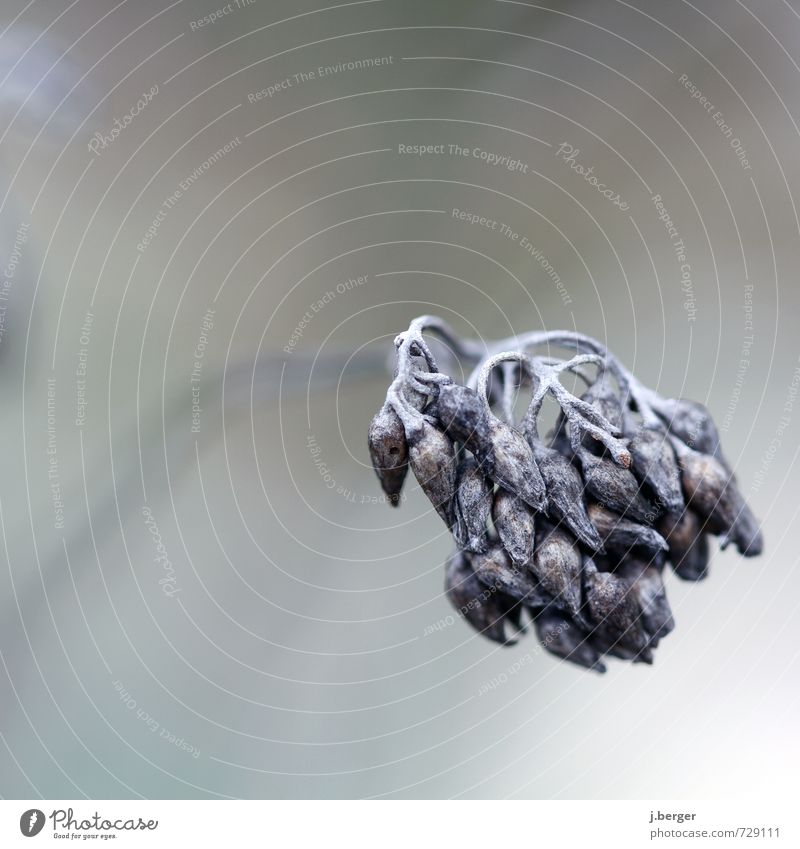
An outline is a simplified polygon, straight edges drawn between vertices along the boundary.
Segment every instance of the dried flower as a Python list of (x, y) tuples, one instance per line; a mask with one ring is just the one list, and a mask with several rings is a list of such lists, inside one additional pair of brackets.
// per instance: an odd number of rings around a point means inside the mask
[[(533, 618), (539, 640), (547, 651), (580, 666), (603, 673), (603, 656), (652, 664), (653, 650), (675, 627), (662, 574), (667, 562), (681, 579), (697, 581), (707, 576), (711, 536), (718, 535), (722, 549), (732, 542), (745, 557), (762, 553), (761, 527), (746, 504), (720, 448), (719, 435), (706, 407), (685, 399), (664, 399), (644, 386), (599, 341), (568, 331), (530, 333), (489, 346), (458, 339), (442, 320), (424, 315), (396, 338), (397, 368), (385, 402), (369, 428), (369, 450), (375, 470), (391, 504), (397, 504), (409, 465), (454, 538), (458, 549), (447, 561), (445, 585), (448, 599), (472, 627), (488, 638), (506, 646), (523, 629), (523, 609)], [(473, 372), (465, 386), (439, 371), (422, 332), (437, 334)], [(547, 394), (561, 407), (549, 446), (538, 438), (538, 417)], [(571, 360), (533, 355), (530, 351), (541, 344), (573, 349)], [(533, 392), (522, 420), (514, 421), (515, 390), (524, 385)], [(566, 370), (588, 385), (581, 398), (569, 393), (560, 378)], [(594, 379), (586, 375), (586, 367), (598, 369)]]

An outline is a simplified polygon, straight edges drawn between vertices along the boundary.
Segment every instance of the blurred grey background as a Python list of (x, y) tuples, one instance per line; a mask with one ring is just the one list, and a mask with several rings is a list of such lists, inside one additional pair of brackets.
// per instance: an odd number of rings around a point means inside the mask
[[(795, 2), (488, 2), (177, 2), (89, 0), (29, 3), (7, 0), (1, 12), (0, 422), (3, 448), (0, 481), (0, 793), (5, 797), (325, 797), (724, 798), (788, 794), (798, 756), (798, 610), (795, 590), (800, 365), (797, 324), (800, 5)], [(453, 615), (441, 593), (448, 536), (415, 484), (397, 512), (383, 505), (365, 446), (366, 426), (385, 393), (391, 339), (417, 314), (439, 313), (465, 335), (489, 339), (538, 328), (575, 328), (605, 341), (643, 380), (667, 396), (687, 395), (711, 407), (744, 491), (765, 525), (766, 553), (753, 562), (717, 553), (707, 582), (667, 585), (678, 625), (650, 667), (616, 664), (601, 678), (545, 657), (532, 636), (507, 650), (485, 643)], [(587, 167), (619, 200), (605, 198), (573, 165)], [(459, 219), (454, 209), (499, 222), (494, 230)], [(678, 233), (668, 233), (657, 195)]]

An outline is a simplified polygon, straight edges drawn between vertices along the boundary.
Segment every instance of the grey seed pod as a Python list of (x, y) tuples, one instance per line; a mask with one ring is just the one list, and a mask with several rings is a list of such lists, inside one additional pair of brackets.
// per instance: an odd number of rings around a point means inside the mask
[(660, 570), (645, 561), (629, 558), (621, 564), (616, 573), (628, 582), (641, 610), (642, 625), (650, 637), (650, 644), (654, 647), (660, 639), (666, 636), (673, 630), (675, 625)]
[(545, 650), (563, 659), (603, 674), (607, 670), (598, 653), (588, 641), (588, 637), (575, 623), (562, 613), (554, 610), (548, 610), (539, 614), (535, 620), (535, 626), (539, 640)]
[(535, 515), (529, 506), (514, 494), (500, 488), (494, 496), (492, 511), (493, 523), (501, 542), (515, 566), (524, 567), (533, 555), (535, 536)]
[(422, 419), (419, 427), (408, 434), (409, 448), (409, 464), (423, 490), (447, 526), (452, 527), (454, 519), (453, 514), (453, 498), (455, 494), (456, 474), (456, 460), (454, 447), (450, 438), (425, 419)]
[(506, 619), (506, 606), (500, 594), (481, 583), (476, 576), (463, 553), (457, 551), (447, 560), (445, 572), (445, 590), (449, 601), (474, 629), (489, 639), (502, 644), (512, 645), (515, 641), (506, 637), (505, 623)]
[(501, 546), (495, 541), (484, 554), (468, 554), (468, 559), (475, 573), (481, 582), (489, 587), (499, 591), (512, 598), (523, 602), (526, 606), (537, 607), (546, 606), (549, 601), (528, 572), (514, 566)]
[(573, 617), (581, 618), (581, 586), (582, 556), (574, 539), (565, 531), (559, 528), (549, 527), (539, 539), (530, 567), (544, 589), (564, 604)]
[(626, 556), (631, 553), (632, 549), (637, 548), (651, 556), (668, 549), (667, 543), (662, 536), (649, 526), (642, 525), (623, 517), (597, 504), (591, 504), (588, 509), (590, 519), (597, 530), (607, 552), (619, 556)]
[(659, 511), (655, 504), (647, 498), (636, 478), (630, 470), (622, 467), (605, 457), (597, 457), (585, 449), (581, 449), (579, 454), (586, 490), (600, 502), (626, 518), (650, 524), (657, 518)]
[(462, 443), (475, 453), (473, 446), (476, 443), (486, 444), (488, 440), (488, 423), (489, 415), (483, 401), (474, 390), (456, 383), (451, 383), (440, 386), (436, 404), (436, 412), (443, 429), (452, 438)]
[(457, 474), (457, 486), (454, 507), (454, 535), (459, 548), (476, 553), (485, 552), (487, 547), (486, 526), (492, 507), (492, 487), (480, 469), (476, 460), (468, 456), (464, 456), (459, 464)]
[(398, 415), (389, 404), (385, 403), (371, 421), (368, 436), (368, 444), (372, 464), (390, 504), (397, 507), (402, 488), (408, 469), (409, 450), (404, 427)]
[(641, 427), (631, 438), (627, 446), (632, 458), (631, 469), (638, 479), (648, 485), (665, 511), (675, 512), (683, 509), (684, 503), (681, 482), (681, 475), (676, 456), (665, 431)]
[(679, 458), (683, 488), (687, 505), (705, 519), (711, 531), (718, 534), (731, 531), (745, 506), (744, 501), (729, 472), (714, 456), (688, 451)]
[(721, 451), (719, 434), (710, 413), (706, 407), (700, 403), (686, 399), (669, 399), (665, 404), (665, 410), (664, 417), (669, 431), (675, 435), (687, 445), (701, 453), (714, 456), (727, 467)]
[(615, 629), (605, 626), (597, 626), (591, 633), (589, 639), (590, 644), (602, 655), (607, 655), (635, 663), (645, 663), (649, 665), (653, 664), (653, 656), (651, 646), (647, 645), (641, 648), (632, 647), (619, 639), (619, 634)]
[(708, 535), (705, 531), (703, 521), (691, 510), (686, 510), (681, 513), (665, 515), (659, 522), (659, 530), (668, 542), (670, 562), (677, 575), (684, 580), (697, 581), (707, 578), (710, 556)]
[(592, 562), (588, 559), (584, 572), (586, 588), (586, 599), (590, 617), (595, 624), (607, 630), (614, 638), (614, 644), (637, 653), (643, 651), (648, 645), (649, 640), (641, 621), (642, 610), (628, 583), (616, 573), (598, 571)]
[(478, 460), (484, 465), (488, 475), (500, 486), (517, 495), (534, 510), (541, 511), (546, 507), (545, 485), (535, 461), (533, 453), (527, 442), (521, 434), (497, 418), (491, 418), (489, 425), (489, 443), (477, 443), (473, 450)]
[(602, 550), (602, 543), (596, 530), (590, 521), (584, 503), (584, 486), (579, 472), (569, 460), (558, 452), (535, 441), (533, 445), (534, 456), (546, 487), (549, 514), (554, 520), (563, 522), (579, 541), (594, 551)]

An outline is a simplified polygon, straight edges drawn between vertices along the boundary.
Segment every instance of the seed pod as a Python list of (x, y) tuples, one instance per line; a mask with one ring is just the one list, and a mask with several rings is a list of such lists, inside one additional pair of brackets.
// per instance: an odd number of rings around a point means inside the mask
[(644, 561), (629, 558), (621, 564), (616, 573), (627, 581), (641, 609), (641, 619), (643, 627), (650, 637), (650, 643), (654, 648), (660, 639), (668, 635), (674, 628), (674, 621), (662, 578), (659, 569)]
[(701, 453), (714, 456), (727, 466), (721, 451), (719, 433), (707, 408), (698, 402), (685, 399), (671, 399), (666, 402), (666, 420), (669, 431), (675, 435), (691, 448)]
[(495, 494), (492, 511), (493, 523), (502, 544), (515, 566), (524, 567), (530, 559), (533, 553), (535, 535), (534, 528), (534, 514), (529, 506), (515, 495), (501, 488)]
[(472, 570), (464, 554), (457, 551), (447, 561), (445, 573), (445, 590), (450, 603), (466, 620), (474, 629), (489, 639), (502, 644), (510, 645), (514, 643), (514, 639), (507, 639), (505, 631), (506, 609), (500, 594), (482, 584)]
[(588, 509), (590, 519), (597, 530), (607, 552), (611, 554), (624, 557), (631, 553), (631, 549), (638, 548), (651, 557), (661, 551), (666, 551), (668, 547), (664, 538), (651, 527), (639, 524), (628, 519), (624, 518), (597, 504), (591, 504)]
[(681, 474), (675, 454), (665, 431), (641, 427), (627, 444), (632, 460), (631, 469), (638, 479), (648, 485), (666, 511), (675, 512), (683, 509), (684, 503), (681, 485)]
[(678, 459), (682, 475), (682, 482), (687, 505), (707, 521), (709, 529), (716, 534), (730, 532), (745, 506), (744, 501), (728, 471), (714, 456), (688, 451)]
[(545, 523), (541, 523), (540, 530), (544, 530), (544, 536), (540, 538), (530, 567), (544, 589), (562, 603), (574, 617), (580, 617), (581, 603), (581, 583), (582, 557), (573, 538), (562, 529), (553, 527), (545, 528)]
[(540, 613), (535, 620), (535, 626), (538, 637), (543, 647), (549, 652), (563, 659), (603, 674), (607, 670), (597, 652), (588, 641), (588, 637), (575, 623), (562, 613), (554, 610), (550, 610)]
[(630, 470), (617, 465), (608, 458), (596, 456), (584, 449), (580, 449), (579, 456), (583, 472), (583, 477), (587, 491), (603, 504), (626, 518), (640, 522), (652, 523), (658, 515), (658, 509), (646, 496), (636, 478)]
[(591, 619), (597, 625), (607, 630), (614, 639), (614, 644), (638, 653), (648, 646), (648, 638), (643, 629), (641, 618), (642, 610), (626, 581), (615, 573), (600, 572), (589, 559), (584, 570), (587, 605)]
[(590, 521), (584, 503), (584, 489), (583, 482), (578, 471), (570, 461), (559, 453), (535, 441), (533, 447), (535, 458), (546, 487), (549, 514), (554, 519), (565, 524), (578, 540), (594, 551), (602, 550), (602, 543), (596, 530)]
[(653, 654), (649, 645), (639, 648), (634, 647), (620, 640), (619, 632), (607, 626), (597, 626), (590, 632), (589, 643), (602, 655), (607, 655), (635, 663), (645, 663), (649, 665), (653, 664)]
[(488, 427), (489, 414), (483, 401), (473, 389), (455, 383), (440, 386), (436, 406), (437, 415), (444, 431), (454, 439), (464, 444), (475, 454), (474, 443), (485, 444), (489, 441)]
[(371, 460), (382, 487), (392, 505), (398, 506), (402, 488), (408, 469), (408, 445), (403, 425), (398, 415), (389, 404), (385, 403), (372, 420), (368, 435), (368, 443)]
[(486, 523), (492, 507), (492, 487), (483, 474), (474, 458), (465, 455), (458, 467), (456, 496), (454, 506), (454, 535), (459, 548), (476, 553), (485, 552), (487, 547), (486, 530)]
[(454, 446), (449, 437), (423, 418), (419, 427), (409, 434), (409, 464), (423, 490), (447, 526), (453, 527), (453, 497), (455, 493), (456, 471), (456, 462)]
[(549, 601), (527, 571), (513, 566), (507, 554), (497, 542), (490, 545), (486, 553), (468, 555), (469, 561), (476, 575), (482, 583), (530, 606), (545, 606)]
[(692, 511), (688, 509), (678, 514), (668, 514), (660, 520), (659, 529), (668, 543), (670, 561), (675, 572), (682, 580), (697, 581), (702, 580), (707, 576), (710, 557), (708, 535), (700, 518)]
[(489, 423), (489, 444), (476, 445), (474, 451), (479, 461), (484, 464), (490, 477), (505, 489), (517, 495), (527, 504), (535, 510), (542, 511), (546, 506), (545, 486), (535, 461), (533, 453), (527, 442), (520, 433), (493, 416)]

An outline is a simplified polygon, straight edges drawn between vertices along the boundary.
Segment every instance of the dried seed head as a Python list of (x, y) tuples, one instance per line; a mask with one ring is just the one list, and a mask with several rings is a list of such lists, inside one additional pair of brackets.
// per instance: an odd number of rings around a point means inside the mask
[(368, 435), (369, 451), (373, 466), (383, 489), (393, 506), (397, 506), (402, 488), (408, 469), (408, 446), (403, 425), (399, 417), (392, 407), (387, 402), (372, 420)]
[(666, 515), (659, 521), (659, 529), (668, 543), (670, 562), (677, 575), (684, 580), (697, 581), (704, 579), (708, 573), (710, 555), (709, 550), (708, 535), (705, 531), (703, 521), (692, 511), (688, 509), (680, 513)]
[(541, 591), (530, 574), (526, 570), (515, 567), (504, 550), (498, 543), (493, 543), (484, 554), (469, 554), (468, 558), (473, 570), (482, 583), (530, 606), (545, 606), (550, 600)]
[(533, 553), (535, 534), (535, 525), (534, 514), (530, 507), (515, 495), (501, 488), (495, 493), (492, 511), (493, 522), (501, 542), (514, 565), (518, 567), (525, 567)]
[(549, 652), (563, 659), (603, 674), (607, 670), (598, 653), (588, 641), (588, 637), (573, 621), (563, 614), (554, 610), (547, 610), (539, 614), (535, 620), (537, 635), (543, 647)]
[(485, 551), (487, 546), (486, 531), (486, 523), (492, 508), (492, 488), (473, 457), (464, 457), (459, 465), (457, 475), (457, 484), (454, 515), (455, 520), (454, 533), (456, 541), (460, 548), (471, 552), (480, 553)]
[(663, 537), (652, 528), (619, 516), (613, 512), (597, 504), (591, 504), (588, 509), (590, 519), (597, 530), (607, 552), (622, 557), (631, 554), (633, 549), (637, 549), (651, 557), (669, 548)]
[(531, 565), (532, 570), (545, 590), (564, 604), (568, 611), (575, 617), (580, 616), (581, 602), (581, 583), (582, 557), (573, 538), (562, 529), (550, 527), (540, 536)]
[(677, 459), (665, 431), (642, 427), (633, 436), (629, 442), (628, 446), (632, 459), (631, 469), (639, 480), (648, 485), (665, 511), (674, 512), (683, 509), (684, 505), (681, 483), (681, 477)]
[(452, 527), (454, 519), (453, 514), (453, 498), (455, 494), (456, 474), (456, 460), (454, 447), (450, 438), (425, 419), (421, 419), (420, 426), (408, 435), (409, 447), (409, 464), (423, 490), (447, 526)]
[(657, 506), (647, 498), (640, 484), (630, 470), (617, 465), (607, 458), (595, 456), (583, 448), (579, 453), (586, 489), (597, 500), (622, 516), (639, 522), (652, 523), (660, 513)]
[(506, 606), (498, 593), (481, 583), (472, 570), (464, 554), (457, 551), (447, 561), (445, 573), (445, 590), (450, 603), (466, 620), (474, 629), (489, 639), (502, 644), (513, 644), (514, 640), (507, 638), (505, 626), (506, 618)]
[(569, 460), (557, 451), (550, 449), (537, 441), (533, 443), (534, 456), (546, 487), (549, 515), (556, 521), (563, 522), (579, 541), (594, 551), (602, 550), (602, 543), (596, 530), (589, 520), (584, 501), (584, 486), (579, 472)]

